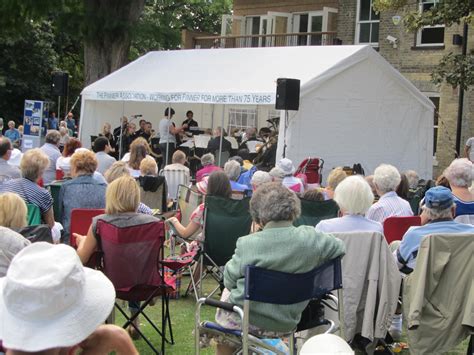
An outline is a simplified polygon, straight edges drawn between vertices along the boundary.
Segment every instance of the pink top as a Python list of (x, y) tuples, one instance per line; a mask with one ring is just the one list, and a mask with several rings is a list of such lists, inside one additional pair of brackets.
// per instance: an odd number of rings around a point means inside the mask
[(208, 165), (197, 171), (196, 176), (196, 181), (199, 182), (201, 181), (203, 177), (210, 175), (211, 173), (215, 171), (222, 170), (220, 167), (213, 165)]

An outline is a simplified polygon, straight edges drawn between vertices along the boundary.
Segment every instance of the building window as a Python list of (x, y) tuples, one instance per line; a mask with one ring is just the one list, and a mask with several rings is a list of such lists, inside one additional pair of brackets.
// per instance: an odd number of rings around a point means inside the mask
[[(417, 36), (417, 46), (440, 46), (444, 45), (444, 37), (445, 25), (437, 25), (435, 26), (425, 26), (418, 31)], [(419, 6), (420, 12), (425, 12), (430, 10), (433, 6), (439, 2), (439, 0), (421, 0)]]
[(229, 135), (232, 131), (234, 129), (244, 130), (251, 127), (257, 128), (257, 109), (242, 109), (230, 108), (228, 112), (229, 118), (228, 131)]
[(439, 109), (440, 99), (439, 94), (435, 93), (425, 93), (426, 96), (431, 100), (435, 107), (433, 121), (434, 136), (433, 137), (433, 156), (435, 156), (437, 149), (438, 128), (439, 120)]
[(373, 0), (358, 0), (357, 18), (356, 35), (355, 42), (358, 44), (370, 44), (378, 47), (379, 37), (379, 21), (380, 23), (379, 14), (374, 13), (373, 6)]

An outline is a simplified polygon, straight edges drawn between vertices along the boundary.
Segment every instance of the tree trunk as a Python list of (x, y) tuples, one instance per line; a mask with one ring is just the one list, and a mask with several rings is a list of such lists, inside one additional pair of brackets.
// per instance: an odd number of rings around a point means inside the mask
[(131, 42), (130, 35), (131, 28), (139, 18), (143, 10), (145, 0), (84, 0), (85, 16), (84, 62), (85, 80), (85, 86), (90, 84), (118, 69), (128, 63), (128, 56)]

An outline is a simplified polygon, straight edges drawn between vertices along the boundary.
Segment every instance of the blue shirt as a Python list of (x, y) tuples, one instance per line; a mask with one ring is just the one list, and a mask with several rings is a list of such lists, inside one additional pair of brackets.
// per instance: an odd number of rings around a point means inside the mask
[(236, 181), (230, 180), (231, 187), (232, 191), (244, 192), (244, 191), (248, 190), (248, 187), (245, 185), (237, 183)]
[(367, 219), (366, 217), (358, 215), (344, 215), (343, 217), (327, 219), (321, 221), (317, 224), (315, 228), (317, 232), (331, 233), (348, 232), (378, 232), (383, 234), (383, 228), (381, 223)]
[(50, 117), (48, 121), (48, 129), (52, 129), (57, 130), (58, 128), (58, 118), (56, 117)]
[(13, 142), (20, 140), (21, 137), (19, 132), (18, 129), (9, 129), (7, 130), (6, 130), (4, 135), (8, 138)]
[(463, 215), (474, 215), (474, 202), (469, 202), (461, 200), (455, 196), (453, 195), (454, 202), (456, 205), (455, 217)]
[(431, 222), (423, 226), (417, 227), (411, 227), (404, 235), (400, 245), (396, 252), (396, 256), (400, 267), (406, 264), (407, 267), (413, 270), (416, 264), (416, 259), (419, 247), (424, 236), (432, 234), (467, 233), (474, 233), (474, 226), (466, 224), (458, 223), (452, 220), (441, 220)]

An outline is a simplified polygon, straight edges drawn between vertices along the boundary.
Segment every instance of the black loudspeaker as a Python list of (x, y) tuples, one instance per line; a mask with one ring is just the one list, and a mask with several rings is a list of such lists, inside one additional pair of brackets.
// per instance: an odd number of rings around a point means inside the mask
[(276, 103), (275, 108), (281, 110), (293, 110), (297, 111), (299, 109), (300, 89), (300, 80), (296, 79), (281, 78), (277, 79)]
[(68, 91), (68, 73), (62, 72), (53, 72), (52, 75), (51, 93), (55, 96), (66, 96)]

